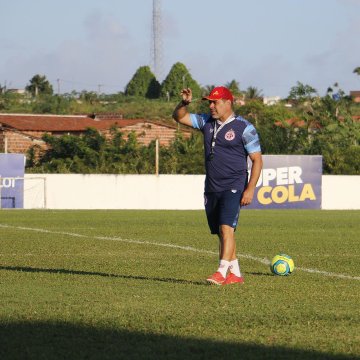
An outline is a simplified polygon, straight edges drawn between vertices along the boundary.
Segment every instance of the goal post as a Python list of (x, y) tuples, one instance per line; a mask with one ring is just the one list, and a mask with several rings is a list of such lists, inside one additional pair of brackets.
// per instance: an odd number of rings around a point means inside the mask
[(40, 209), (46, 209), (46, 177), (28, 176), (23, 177), (0, 177), (0, 209), (9, 208)]

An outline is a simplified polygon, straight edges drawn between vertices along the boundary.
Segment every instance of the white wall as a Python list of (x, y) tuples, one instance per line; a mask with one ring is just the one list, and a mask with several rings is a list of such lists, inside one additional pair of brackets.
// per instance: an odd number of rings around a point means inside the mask
[(345, 176), (331, 175), (322, 176), (322, 209), (360, 209), (360, 176)]
[[(152, 175), (98, 175), (56, 174), (37, 175), (29, 174), (28, 176), (33, 178), (38, 176), (46, 178), (46, 207), (50, 209), (203, 209), (203, 197), (204, 175), (162, 175), (158, 176)], [(31, 197), (25, 190), (24, 208), (32, 208), (31, 200), (27, 201), (26, 196)]]
[[(46, 192), (46, 208), (53, 209), (176, 209), (203, 209), (204, 175), (91, 175), (69, 174), (27, 174), (25, 187), (24, 208), (30, 208), (43, 207), (44, 199), (44, 192)], [(322, 176), (322, 209), (360, 209), (360, 176)], [(45, 182), (40, 178), (46, 178)]]

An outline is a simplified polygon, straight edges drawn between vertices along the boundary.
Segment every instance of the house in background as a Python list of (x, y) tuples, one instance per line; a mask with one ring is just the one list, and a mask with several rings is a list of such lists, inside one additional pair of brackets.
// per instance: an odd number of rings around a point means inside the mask
[(360, 103), (360, 91), (350, 91), (350, 96), (353, 100), (354, 102), (359, 103)]
[[(67, 134), (80, 135), (88, 128), (95, 128), (106, 137), (110, 136), (111, 128), (115, 125), (126, 137), (131, 131), (136, 133), (139, 144), (148, 145), (152, 140), (159, 139), (160, 145), (168, 146), (173, 141), (178, 130), (177, 124), (166, 124), (159, 122), (143, 119), (122, 119), (121, 116), (107, 115), (96, 116), (76, 115), (45, 115), (23, 114), (0, 114), (0, 152), (19, 153), (26, 153), (29, 148), (34, 145), (38, 145), (45, 148), (45, 144), (41, 137), (46, 133), (55, 136), (59, 136)], [(181, 128), (181, 131), (186, 138), (191, 135), (191, 130)]]
[(280, 102), (281, 101), (281, 97), (279, 96), (270, 96), (268, 97), (264, 97), (263, 100), (264, 105), (274, 105)]
[(28, 92), (24, 89), (9, 88), (11, 89), (6, 89), (6, 92), (9, 93), (17, 94), (22, 95), (26, 95), (27, 93)]

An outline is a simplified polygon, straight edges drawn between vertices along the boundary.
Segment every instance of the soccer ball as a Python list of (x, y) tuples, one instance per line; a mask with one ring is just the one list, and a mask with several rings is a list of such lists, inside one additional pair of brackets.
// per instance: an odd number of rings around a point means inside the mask
[(289, 256), (285, 254), (279, 254), (274, 257), (273, 258), (270, 264), (270, 271), (276, 275), (280, 275), (282, 276), (286, 275), (290, 275), (294, 270), (294, 263), (293, 259)]

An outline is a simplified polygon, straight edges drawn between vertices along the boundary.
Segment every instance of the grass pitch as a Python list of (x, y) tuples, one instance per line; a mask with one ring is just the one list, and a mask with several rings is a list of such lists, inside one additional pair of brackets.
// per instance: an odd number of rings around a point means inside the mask
[[(246, 284), (217, 287), (206, 285), (204, 279), (217, 268), (217, 239), (209, 234), (203, 211), (58, 211), (0, 210), (0, 359), (7, 359), (269, 359), (360, 359), (360, 211), (263, 210), (243, 210), (236, 234), (238, 253)], [(287, 277), (271, 275), (267, 263), (274, 255), (281, 252), (291, 255), (295, 262), (295, 272)]]

